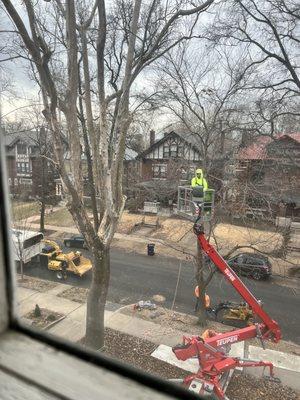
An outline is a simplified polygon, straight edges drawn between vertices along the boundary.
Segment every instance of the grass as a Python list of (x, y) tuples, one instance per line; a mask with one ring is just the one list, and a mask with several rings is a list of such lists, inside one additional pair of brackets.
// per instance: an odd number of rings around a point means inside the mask
[(32, 216), (37, 215), (38, 215), (40, 211), (40, 207), (38, 203), (36, 202), (30, 202), (12, 201), (11, 205), (12, 207), (12, 218), (15, 222), (26, 219)]
[(71, 215), (67, 209), (66, 208), (62, 208), (58, 210), (46, 215), (45, 220), (45, 224), (58, 226), (71, 227), (75, 225)]

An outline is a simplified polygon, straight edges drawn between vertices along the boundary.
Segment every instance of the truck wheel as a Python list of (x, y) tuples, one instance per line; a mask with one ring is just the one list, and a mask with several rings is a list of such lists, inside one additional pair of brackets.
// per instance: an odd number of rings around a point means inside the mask
[(260, 280), (262, 278), (262, 274), (260, 270), (258, 269), (254, 270), (254, 271), (252, 275), (253, 279), (258, 280)]
[(65, 271), (57, 271), (56, 275), (57, 279), (63, 281), (61, 280), (66, 280), (67, 278), (67, 272)]
[(59, 280), (63, 280), (64, 279), (63, 274), (63, 272), (62, 271), (58, 271), (56, 274), (57, 279)]

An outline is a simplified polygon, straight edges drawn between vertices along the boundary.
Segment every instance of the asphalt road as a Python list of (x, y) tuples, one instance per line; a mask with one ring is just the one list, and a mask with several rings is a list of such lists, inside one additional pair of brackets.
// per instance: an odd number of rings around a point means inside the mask
[[(175, 291), (178, 279), (178, 284), (174, 307), (178, 311), (193, 314), (195, 299), (193, 292), (195, 287), (194, 270), (192, 263), (183, 262), (181, 265), (178, 260), (154, 256), (153, 257), (113, 250), (111, 254), (111, 279), (108, 300), (122, 305), (134, 303), (140, 300), (146, 300), (157, 294), (164, 296), (166, 300), (164, 306), (171, 309), (174, 299)], [(275, 279), (257, 282), (251, 279), (242, 278), (246, 285), (257, 298), (263, 301), (265, 310), (269, 313), (272, 318), (278, 321), (281, 327), (284, 340), (290, 340), (300, 345), (300, 286), (295, 288), (279, 285)], [(210, 295), (212, 304), (215, 304), (222, 300), (242, 300), (221, 274), (216, 273), (206, 291)], [(51, 280), (57, 279), (53, 272), (37, 267), (29, 267), (26, 272), (29, 275)], [(66, 283), (83, 287), (89, 287), (91, 274), (87, 274), (83, 279), (75, 276), (69, 276)], [(88, 251), (83, 251), (84, 255), (88, 256)]]

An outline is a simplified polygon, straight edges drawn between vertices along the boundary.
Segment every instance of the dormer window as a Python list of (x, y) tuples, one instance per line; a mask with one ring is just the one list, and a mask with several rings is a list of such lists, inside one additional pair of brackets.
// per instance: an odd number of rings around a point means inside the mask
[(18, 143), (17, 146), (17, 154), (22, 155), (26, 155), (27, 153), (27, 148), (26, 144), (22, 143)]

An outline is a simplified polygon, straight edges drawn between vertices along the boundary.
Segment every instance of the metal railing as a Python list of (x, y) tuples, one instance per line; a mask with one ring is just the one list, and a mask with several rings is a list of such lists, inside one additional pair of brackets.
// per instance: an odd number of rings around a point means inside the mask
[[(190, 186), (178, 186), (177, 214), (181, 215), (189, 219), (194, 219), (198, 215), (199, 211), (199, 207), (201, 207), (201, 214), (205, 223), (211, 220), (213, 214), (215, 195), (215, 190), (211, 189), (203, 190), (203, 187), (196, 187), (196, 190)], [(200, 192), (202, 188), (202, 193)]]

